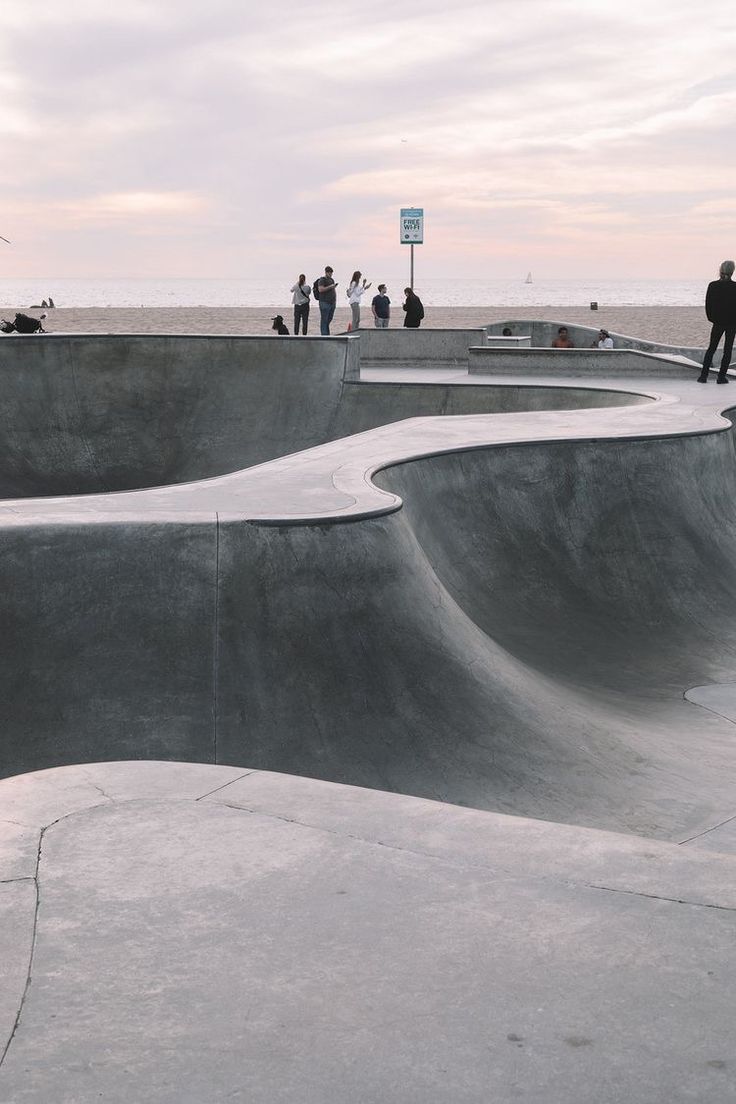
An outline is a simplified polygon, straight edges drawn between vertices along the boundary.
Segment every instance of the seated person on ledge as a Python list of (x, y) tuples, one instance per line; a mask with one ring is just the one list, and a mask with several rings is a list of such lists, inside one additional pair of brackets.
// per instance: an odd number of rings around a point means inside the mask
[(613, 341), (606, 329), (599, 330), (598, 338), (594, 340), (591, 347), (601, 349), (614, 349)]
[(564, 326), (560, 326), (557, 332), (557, 336), (552, 343), (552, 348), (570, 349), (575, 347), (573, 343), (570, 339), (568, 329)]

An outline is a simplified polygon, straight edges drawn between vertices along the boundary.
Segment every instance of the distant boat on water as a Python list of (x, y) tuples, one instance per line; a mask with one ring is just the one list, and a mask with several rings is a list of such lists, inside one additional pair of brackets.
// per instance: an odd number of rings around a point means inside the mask
[(533, 282), (532, 277), (532, 273), (533, 272), (529, 271), (526, 277), (525, 282), (527, 284), (532, 284)]

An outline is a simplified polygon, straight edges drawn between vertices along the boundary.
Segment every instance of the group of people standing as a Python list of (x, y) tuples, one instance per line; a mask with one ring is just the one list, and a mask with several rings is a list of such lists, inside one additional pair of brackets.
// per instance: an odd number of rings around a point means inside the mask
[[(336, 309), (338, 282), (334, 280), (333, 268), (326, 265), (323, 275), (310, 286), (304, 274), (300, 274), (297, 282), (291, 289), (294, 312), (294, 334), (307, 334), (311, 300), (316, 299), (320, 312), (320, 335), (330, 336), (330, 326)], [(351, 312), (351, 327), (354, 331), (360, 328), (362, 298), (372, 285), (357, 269), (351, 277), (346, 293)], [(371, 302), (371, 312), (375, 328), (389, 328), (391, 315), (391, 303), (385, 284), (379, 284)], [(418, 329), (424, 316), (423, 304), (412, 288), (404, 288), (404, 300), (402, 307), (404, 314), (403, 326)]]

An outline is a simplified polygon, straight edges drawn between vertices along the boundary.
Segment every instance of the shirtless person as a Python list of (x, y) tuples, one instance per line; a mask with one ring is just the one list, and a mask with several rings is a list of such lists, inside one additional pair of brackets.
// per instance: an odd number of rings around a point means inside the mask
[(575, 347), (573, 343), (570, 339), (568, 329), (564, 326), (560, 326), (558, 329), (557, 336), (552, 343), (552, 348), (571, 349)]

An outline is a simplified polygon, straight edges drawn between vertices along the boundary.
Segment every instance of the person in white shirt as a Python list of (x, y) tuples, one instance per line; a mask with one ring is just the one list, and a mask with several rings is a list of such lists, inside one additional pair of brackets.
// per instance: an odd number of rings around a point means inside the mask
[(598, 339), (594, 341), (592, 347), (600, 349), (614, 349), (614, 343), (607, 330), (601, 329), (599, 332)]
[(362, 295), (372, 286), (364, 277), (361, 284), (362, 273), (356, 270), (353, 274), (347, 292), (348, 300), (351, 308), (352, 316), (352, 329), (356, 330), (360, 328), (360, 307)]
[(310, 285), (306, 282), (306, 278), (305, 274), (300, 274), (298, 278), (298, 282), (290, 289), (292, 293), (292, 301), (294, 308), (294, 335), (298, 335), (300, 330), (300, 322), (303, 328), (303, 334), (306, 336), (307, 332), (310, 304), (310, 294), (311, 290)]

